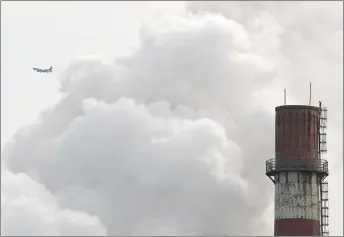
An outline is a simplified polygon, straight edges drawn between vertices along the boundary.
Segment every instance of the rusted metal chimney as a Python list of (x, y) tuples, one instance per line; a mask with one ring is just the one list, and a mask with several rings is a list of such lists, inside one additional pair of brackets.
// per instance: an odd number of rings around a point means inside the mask
[(276, 107), (275, 136), (275, 158), (266, 161), (266, 174), (273, 182), (275, 186), (275, 213), (274, 236), (310, 236), (329, 235), (328, 226), (328, 187), (325, 179), (328, 175), (328, 164), (326, 160), (321, 159), (321, 154), (326, 151), (326, 135), (325, 131), (327, 118), (326, 108), (322, 108), (319, 101), (319, 107), (300, 105), (287, 105)]

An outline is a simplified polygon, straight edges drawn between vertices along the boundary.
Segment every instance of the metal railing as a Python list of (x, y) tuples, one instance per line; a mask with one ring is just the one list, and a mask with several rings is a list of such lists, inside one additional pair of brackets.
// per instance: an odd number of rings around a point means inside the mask
[(280, 159), (273, 158), (266, 161), (266, 174), (270, 174), (271, 175), (276, 172), (283, 171), (314, 171), (322, 173), (326, 175), (328, 175), (328, 163), (326, 160), (320, 159), (300, 157), (292, 158), (294, 157), (291, 157), (287, 158), (278, 158)]

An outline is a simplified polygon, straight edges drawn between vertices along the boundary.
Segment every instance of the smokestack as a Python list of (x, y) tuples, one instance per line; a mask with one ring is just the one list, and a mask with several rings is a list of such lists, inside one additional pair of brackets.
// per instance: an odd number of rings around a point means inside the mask
[(329, 235), (328, 226), (328, 187), (325, 179), (328, 175), (328, 164), (326, 160), (321, 159), (321, 154), (326, 151), (326, 135), (325, 131), (327, 118), (326, 109), (321, 107), (321, 102), (318, 107), (302, 105), (287, 105), (276, 107), (275, 138), (275, 158), (266, 161), (266, 175), (271, 179), (275, 186), (275, 209), (274, 232), (274, 236), (325, 236)]

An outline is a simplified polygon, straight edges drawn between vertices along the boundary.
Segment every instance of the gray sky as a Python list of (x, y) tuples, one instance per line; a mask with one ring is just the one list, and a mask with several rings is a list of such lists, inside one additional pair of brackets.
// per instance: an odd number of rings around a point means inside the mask
[[(326, 156), (330, 163), (330, 235), (343, 235), (342, 92), (343, 38), (342, 3), (302, 2), (295, 3), (209, 2), (76, 2), (1, 2), (2, 59), (1, 72), (1, 147), (3, 163), (2, 170), (2, 233), (18, 235), (91, 235), (117, 234), (176, 235), (180, 234), (273, 235), (273, 184), (264, 174), (265, 160), (274, 156), (274, 107), (283, 103), (283, 87), (288, 89), (288, 104), (308, 104), (308, 87), (311, 80), (313, 88), (313, 104), (320, 100), (329, 107), (328, 152)], [(50, 68), (56, 68), (53, 74), (40, 74), (32, 71), (32, 67)]]
[[(110, 60), (114, 58), (130, 52), (138, 43), (139, 30), (142, 25), (159, 17), (159, 15), (176, 14), (184, 11), (182, 2), (148, 2), (144, 3), (136, 2), (110, 2), (106, 3), (88, 2), (3, 2), (1, 10), (2, 20), (1, 27), (3, 34), (1, 56), (7, 60), (2, 60), (2, 94), (2, 122), (7, 125), (2, 128), (1, 134), (2, 138), (1, 144), (2, 148), (5, 141), (9, 139), (16, 130), (21, 126), (32, 122), (38, 117), (39, 111), (54, 104), (59, 98), (57, 77), (65, 70), (69, 63), (79, 57), (91, 55), (100, 55)], [(47, 67), (51, 65), (56, 66), (57, 73), (53, 75), (38, 75), (30, 69), (33, 67)], [(16, 69), (25, 67), (25, 71)], [(94, 15), (95, 11), (103, 13)]]

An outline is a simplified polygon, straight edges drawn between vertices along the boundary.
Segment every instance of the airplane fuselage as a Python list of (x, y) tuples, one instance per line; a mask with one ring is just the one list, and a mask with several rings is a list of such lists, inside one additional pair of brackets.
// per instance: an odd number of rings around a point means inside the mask
[(50, 69), (45, 69), (33, 68), (33, 70), (34, 70), (41, 73), (45, 73), (52, 72), (52, 67), (48, 68)]

